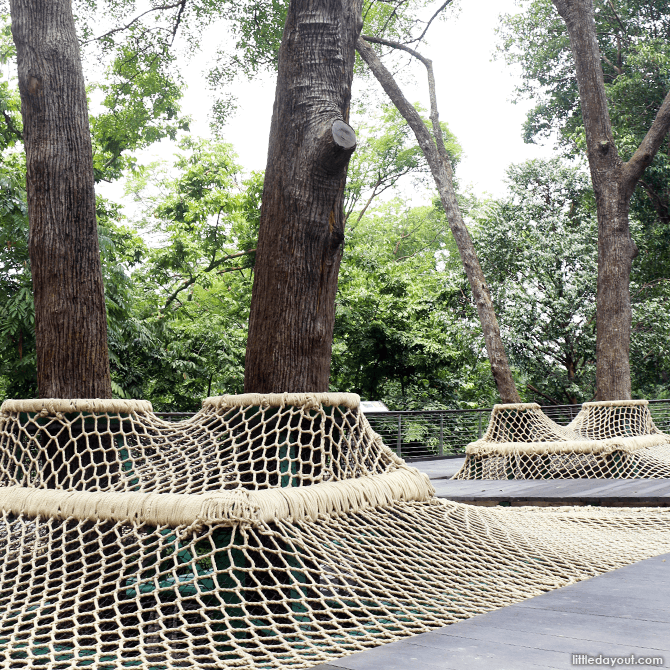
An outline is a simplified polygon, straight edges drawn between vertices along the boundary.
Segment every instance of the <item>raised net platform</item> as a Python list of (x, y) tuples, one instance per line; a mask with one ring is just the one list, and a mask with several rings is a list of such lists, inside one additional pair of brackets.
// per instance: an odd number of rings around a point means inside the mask
[(104, 491), (148, 491), (156, 493), (201, 493), (242, 487), (253, 490), (270, 487), (303, 486), (389, 472), (403, 463), (386, 447), (358, 409), (359, 397), (353, 394), (271, 394), (263, 396), (247, 394), (207, 398), (198, 414), (177, 424), (154, 416), (150, 402), (134, 400), (6, 400), (0, 409), (0, 486), (16, 485), (69, 490)]
[(482, 438), (466, 446), (466, 459), (461, 469), (452, 479), (561, 479), (584, 478), (670, 478), (670, 437), (658, 430), (654, 423), (646, 400), (585, 402), (576, 418), (567, 426), (560, 426), (547, 417), (536, 403), (499, 405), (494, 407), (486, 433)]
[(670, 550), (670, 513), (657, 510), (479, 508), (436, 500), (427, 478), (395, 457), (369, 428), (355, 396), (281, 396), (209, 398), (200, 414), (181, 424), (166, 424), (153, 416), (149, 404), (117, 401), (73, 402), (16, 401), (3, 405), (0, 516), (0, 668), (152, 668), (302, 668), (412, 634), (427, 631)]

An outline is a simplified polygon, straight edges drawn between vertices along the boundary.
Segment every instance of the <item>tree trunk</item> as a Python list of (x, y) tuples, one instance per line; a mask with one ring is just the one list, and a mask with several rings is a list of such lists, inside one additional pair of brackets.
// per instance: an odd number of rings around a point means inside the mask
[(291, 0), (279, 55), (279, 68), (262, 204), (245, 364), (245, 392), (323, 392), (328, 390), (335, 311), (334, 304), (344, 236), (343, 196), (348, 161), (356, 146), (355, 134), (347, 124), (355, 55), (355, 43), (362, 25), (361, 0)]
[[(464, 223), (456, 200), (451, 167), (444, 144), (437, 114), (432, 76), (432, 67), (428, 68), (431, 85), (431, 117), (438, 144), (434, 141), (415, 108), (406, 99), (391, 74), (381, 62), (373, 49), (360, 37), (356, 45), (359, 53), (413, 131), (430, 167), (468, 278), (480, 319), (493, 375), (503, 404), (520, 402), (500, 335), (500, 331), (490, 294), (468, 230)], [(427, 59), (420, 57), (425, 65)]]
[(629, 286), (632, 261), (638, 252), (629, 230), (629, 203), (636, 184), (645, 169), (651, 162), (670, 126), (670, 93), (666, 97), (648, 133), (628, 163), (622, 161), (615, 146), (610, 122), (592, 4), (592, 0), (552, 0), (566, 25), (575, 62), (577, 80), (587, 143), (587, 152), (596, 201), (599, 227), (598, 240), (598, 258), (596, 372), (597, 400), (631, 399), (631, 381), (629, 359), (631, 324), (631, 304)]
[(16, 46), (27, 164), (27, 191), (30, 232), (30, 257), (34, 291), (38, 389), (41, 398), (111, 398), (106, 317), (96, 219), (92, 153), (85, 86), (70, 0), (10, 0), (12, 31)]

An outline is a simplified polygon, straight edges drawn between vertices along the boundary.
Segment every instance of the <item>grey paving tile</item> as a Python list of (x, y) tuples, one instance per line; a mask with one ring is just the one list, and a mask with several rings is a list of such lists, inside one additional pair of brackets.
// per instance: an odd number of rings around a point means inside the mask
[(574, 480), (557, 483), (557, 480), (546, 480), (538, 485), (536, 484), (531, 485), (530, 480), (526, 480), (527, 491), (536, 494), (545, 494), (552, 497), (578, 497), (582, 496), (597, 497), (608, 497), (625, 495), (636, 486), (629, 481), (613, 480)]
[(480, 480), (455, 481), (450, 480), (433, 480), (433, 484), (436, 488), (438, 497), (469, 500), (478, 499), (491, 501), (508, 500), (515, 502), (546, 500), (578, 501), (607, 502), (613, 499), (624, 501), (628, 499), (642, 502), (648, 499), (650, 505), (657, 504), (666, 498), (670, 498), (670, 483), (659, 483), (659, 480), (502, 480), (498, 481)]
[(636, 581), (649, 580), (659, 583), (666, 583), (670, 581), (670, 555), (665, 554), (638, 562), (604, 574), (599, 576), (598, 579), (603, 581), (618, 580), (626, 577), (628, 571), (634, 571)]
[(563, 491), (570, 488), (580, 491), (587, 490), (590, 486), (589, 482), (576, 481), (563, 484), (556, 484), (554, 480), (539, 481), (535, 480), (503, 480), (499, 481), (481, 480), (447, 480), (444, 482), (440, 482), (441, 490), (463, 493), (470, 493), (480, 496), (493, 496), (522, 495), (531, 492), (542, 492), (552, 496), (558, 491)]
[(555, 496), (555, 484), (550, 481), (524, 480), (517, 480), (515, 481), (504, 481), (495, 486), (491, 487), (491, 494), (499, 496), (522, 497), (537, 494)]
[[(459, 496), (470, 496), (483, 498), (502, 495), (506, 493), (505, 486), (506, 482), (494, 482), (478, 480), (433, 480), (432, 483), (439, 493), (440, 497)], [(516, 486), (515, 482), (512, 486)], [(508, 484), (507, 489), (510, 489)]]
[[(659, 595), (659, 589), (657, 585), (653, 580), (641, 579), (637, 579), (632, 583), (620, 577), (616, 579), (604, 580), (594, 579), (587, 580), (581, 583), (581, 588), (573, 591), (580, 599), (594, 595), (614, 598), (623, 597), (630, 599), (632, 601), (640, 601), (653, 607), (655, 600), (660, 600)], [(563, 595), (568, 595), (570, 590)]]
[(670, 582), (664, 585), (663, 580), (670, 571), (667, 554), (624, 567), (613, 572), (439, 629), (318, 666), (318, 670), (455, 670), (509, 670), (572, 669), (572, 654), (602, 655), (616, 657), (663, 656), (667, 667), (670, 665)]
[(594, 492), (594, 495), (606, 497), (615, 497), (630, 498), (642, 500), (646, 499), (657, 500), (663, 500), (667, 497), (663, 489), (652, 484), (648, 483), (638, 484), (634, 479), (629, 482), (611, 487), (603, 491)]
[(534, 599), (530, 599), (517, 604), (516, 607), (525, 607), (530, 609), (562, 611), (607, 616), (615, 616), (619, 618), (632, 618), (651, 621), (670, 622), (670, 603), (665, 592), (664, 602), (659, 598), (652, 602), (641, 600), (632, 600), (627, 596), (617, 596), (604, 593), (589, 593), (583, 598), (572, 593), (566, 594), (556, 592), (556, 598), (540, 602)]
[(423, 643), (414, 643), (418, 636), (402, 642), (385, 645), (378, 648), (329, 662), (336, 667), (351, 670), (469, 670), (469, 668), (487, 670), (533, 670), (550, 667), (569, 667), (565, 662), (570, 660), (565, 653), (521, 647), (514, 647), (503, 644), (471, 640), (443, 635), (423, 640)]
[(645, 480), (632, 480), (631, 482), (632, 494), (642, 494), (647, 495), (652, 493), (657, 496), (670, 495), (670, 480), (647, 479)]
[(525, 480), (522, 483), (525, 492), (544, 491), (553, 495), (566, 492), (580, 492), (588, 489), (593, 483), (582, 480)]
[(629, 656), (633, 654), (640, 655), (647, 650), (638, 644), (628, 641), (611, 642), (607, 643), (589, 640), (579, 640), (554, 633), (543, 633), (533, 629), (519, 630), (513, 630), (498, 628), (494, 626), (480, 626), (462, 627), (453, 625), (434, 632), (416, 636), (410, 639), (412, 643), (421, 645), (425, 643), (432, 647), (438, 644), (430, 644), (433, 640), (444, 637), (465, 639), (514, 647), (522, 647), (545, 651), (559, 652), (564, 654), (583, 653), (591, 654), (606, 653), (613, 656)]
[(429, 461), (417, 461), (409, 463), (410, 466), (415, 467), (428, 475), (430, 479), (450, 478), (460, 470), (465, 459), (463, 458), (450, 458), (448, 459), (440, 459)]
[[(652, 495), (655, 497), (661, 497), (666, 491), (670, 492), (670, 482), (663, 483), (658, 480), (639, 480), (633, 479), (629, 480), (615, 479), (609, 480), (577, 480), (585, 483), (584, 488), (584, 492), (595, 497), (639, 497)], [(566, 489), (565, 494), (569, 496), (579, 495), (579, 491)]]
[(651, 650), (670, 651), (670, 623), (619, 618), (600, 615), (592, 615), (561, 611), (544, 610), (539, 617), (537, 610), (513, 606), (473, 617), (467, 620), (436, 630), (438, 634), (470, 636), (471, 629), (495, 629), (509, 632), (525, 634), (530, 631), (572, 640), (575, 649), (581, 648), (581, 643), (596, 643), (604, 649), (610, 649), (609, 645), (626, 645)]
[(519, 483), (518, 489), (510, 486), (509, 489), (503, 489), (503, 493), (519, 497), (545, 498), (546, 499), (560, 498), (572, 496), (581, 496), (589, 494), (592, 483), (581, 480), (576, 480), (558, 483), (557, 480), (526, 480)]
[(431, 480), (431, 482), (436, 488), (440, 486), (440, 489), (475, 493), (486, 492), (490, 489), (490, 485), (481, 481), (463, 480), (440, 479), (438, 480)]

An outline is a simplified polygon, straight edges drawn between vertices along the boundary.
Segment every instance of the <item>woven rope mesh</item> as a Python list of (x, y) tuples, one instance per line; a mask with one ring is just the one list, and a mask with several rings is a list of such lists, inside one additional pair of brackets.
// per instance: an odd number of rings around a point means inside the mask
[(0, 410), (0, 483), (70, 490), (146, 491), (172, 493), (199, 493), (222, 489), (300, 486), (387, 472), (401, 462), (385, 447), (356, 407), (357, 396), (335, 393), (330, 397), (286, 395), (208, 397), (201, 411), (187, 421), (173, 423), (159, 419), (152, 413), (150, 403), (139, 401), (5, 401)]
[(547, 417), (536, 404), (495, 405), (486, 434), (479, 440), (467, 446), (465, 463), (453, 479), (543, 479), (598, 478), (670, 478), (670, 437), (657, 429), (650, 414), (647, 400), (584, 403), (577, 417), (567, 426), (560, 426)]
[(306, 668), (363, 649), (448, 624), (670, 550), (670, 512), (657, 510), (482, 508), (436, 500), (427, 478), (398, 460), (370, 430), (353, 397), (239, 397), (210, 400), (194, 419), (171, 426), (155, 419), (148, 404), (14, 403), (4, 404), (2, 485), (0, 493), (0, 668), (108, 669), (127, 668)]

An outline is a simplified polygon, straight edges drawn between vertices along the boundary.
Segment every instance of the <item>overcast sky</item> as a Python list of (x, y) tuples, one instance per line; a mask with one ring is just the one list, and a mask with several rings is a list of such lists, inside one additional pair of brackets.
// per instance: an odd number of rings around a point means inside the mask
[[(518, 72), (512, 71), (500, 60), (493, 60), (496, 38), (494, 33), (500, 13), (519, 11), (514, 0), (462, 0), (461, 12), (449, 21), (432, 24), (430, 41), (421, 51), (434, 61), (440, 118), (447, 122), (463, 147), (464, 157), (457, 170), (461, 185), (471, 185), (477, 194), (501, 195), (504, 191), (504, 171), (510, 163), (552, 154), (552, 148), (524, 144), (521, 135), (523, 122), (530, 103), (513, 104), (512, 97)], [(265, 168), (275, 83), (273, 77), (267, 76), (260, 81), (237, 83), (235, 90), (239, 105), (238, 111), (227, 126), (226, 139), (233, 144), (246, 170), (261, 170)], [(211, 103), (204, 77), (208, 62), (222, 33), (216, 29), (203, 36), (203, 51), (186, 66), (188, 89), (182, 104), (183, 111), (194, 118), (193, 133), (204, 135), (208, 133), (208, 114)], [(417, 67), (416, 85), (404, 88), (407, 98), (428, 107), (428, 97), (424, 70)], [(168, 158), (171, 150), (168, 142), (151, 149), (141, 158)]]

